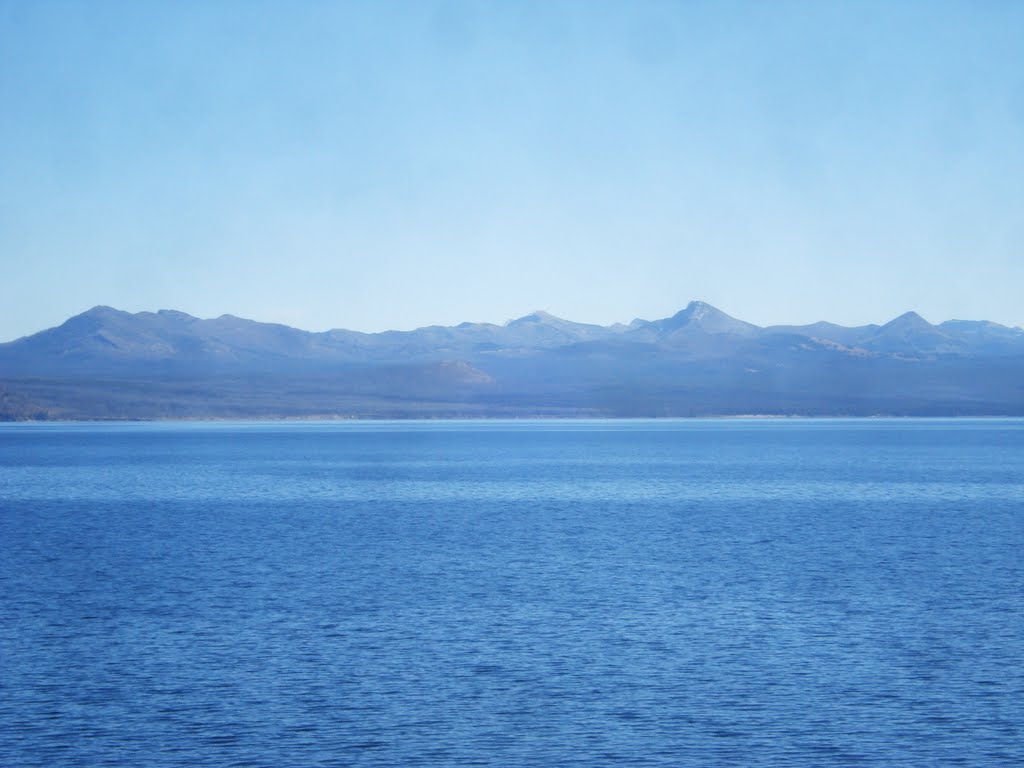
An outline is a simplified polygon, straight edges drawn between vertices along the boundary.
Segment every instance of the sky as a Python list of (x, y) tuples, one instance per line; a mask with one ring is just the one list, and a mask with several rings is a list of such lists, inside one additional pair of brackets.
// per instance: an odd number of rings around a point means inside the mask
[(171, 308), (208, 318), (227, 313), (309, 329), (385, 330), (470, 321), (502, 322), (538, 309), (579, 321), (602, 323), (666, 317), (698, 298), (757, 325), (828, 320), (850, 325), (885, 321), (913, 309), (932, 322), (961, 317), (1024, 326), (1024, 3), (1014, 2), (558, 2), (384, 2), (63, 2), (0, 0), (0, 342), (53, 326), (97, 304), (135, 311)]

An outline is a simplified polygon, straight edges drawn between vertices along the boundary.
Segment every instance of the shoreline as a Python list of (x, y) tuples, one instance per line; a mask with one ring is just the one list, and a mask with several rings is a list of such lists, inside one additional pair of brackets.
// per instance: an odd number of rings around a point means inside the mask
[(313, 423), (333, 424), (414, 423), (423, 424), (436, 423), (583, 422), (605, 422), (614, 423), (647, 422), (752, 421), (766, 422), (775, 421), (997, 421), (1024, 421), (1024, 415), (895, 415), (883, 414), (867, 415), (741, 414), (718, 415), (695, 416), (479, 416), (419, 417), (311, 416), (307, 417), (277, 416), (254, 417), (130, 418), (15, 419), (0, 421), (0, 428), (11, 425), (164, 424), (290, 424)]

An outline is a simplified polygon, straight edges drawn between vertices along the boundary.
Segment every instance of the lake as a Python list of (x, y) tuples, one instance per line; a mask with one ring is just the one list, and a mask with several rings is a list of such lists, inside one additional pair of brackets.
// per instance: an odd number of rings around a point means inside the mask
[(0, 764), (14, 766), (771, 766), (1024, 765), (1024, 420), (739, 420), (52, 424), (0, 425)]

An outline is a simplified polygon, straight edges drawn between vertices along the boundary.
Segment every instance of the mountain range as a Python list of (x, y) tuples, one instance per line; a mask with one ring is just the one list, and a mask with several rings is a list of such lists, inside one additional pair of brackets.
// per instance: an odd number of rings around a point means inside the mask
[(694, 301), (670, 318), (604, 326), (569, 321), (538, 311), (503, 324), (473, 323), (377, 333), (336, 330), (317, 333), (225, 315), (205, 320), (172, 309), (134, 314), (100, 306), (71, 318), (60, 326), (0, 345), (0, 419), (304, 418), (592, 416), (815, 415), (1024, 415), (1024, 330), (985, 321), (952, 320), (933, 325), (912, 311), (881, 325), (847, 327), (825, 322), (810, 325), (760, 327), (735, 318), (704, 302)]

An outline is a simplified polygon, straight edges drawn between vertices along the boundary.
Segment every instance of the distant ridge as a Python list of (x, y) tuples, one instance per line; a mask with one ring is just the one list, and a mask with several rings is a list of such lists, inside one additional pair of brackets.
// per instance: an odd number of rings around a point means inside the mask
[(0, 345), (0, 418), (103, 418), (526, 415), (726, 415), (734, 413), (865, 415), (880, 413), (936, 415), (1024, 413), (1024, 330), (981, 320), (949, 320), (935, 326), (911, 311), (880, 325), (846, 327), (823, 321), (803, 326), (756, 327), (703, 302), (693, 301), (671, 317), (605, 326), (575, 322), (538, 310), (501, 325), (475, 322), (372, 334), (339, 329), (318, 333), (226, 315), (204, 320), (176, 310), (132, 313), (97, 305), (58, 326)]

